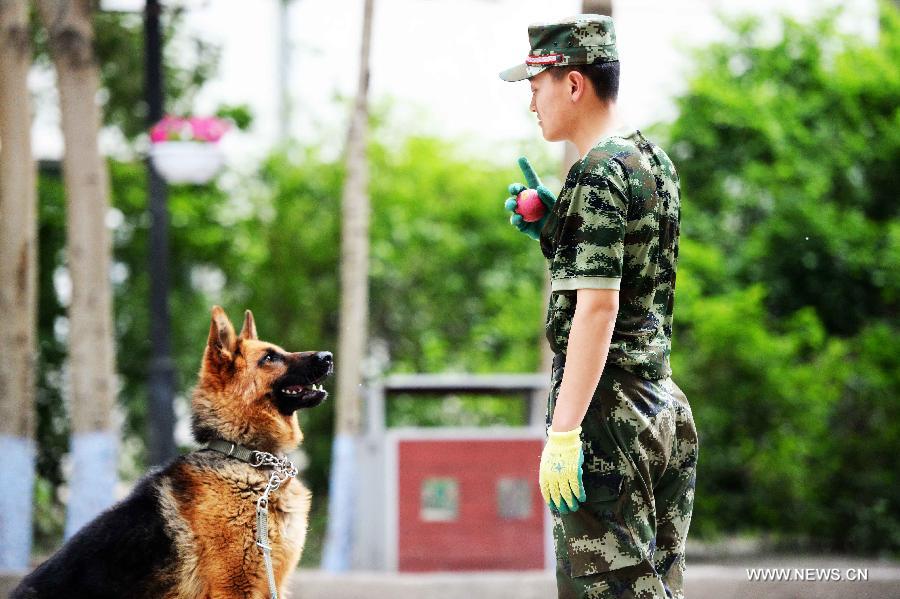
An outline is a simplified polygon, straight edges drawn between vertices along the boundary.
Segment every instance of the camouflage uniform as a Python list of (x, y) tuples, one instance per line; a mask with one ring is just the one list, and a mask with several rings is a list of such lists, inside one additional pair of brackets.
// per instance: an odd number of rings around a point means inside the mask
[[(684, 548), (693, 506), (698, 444), (690, 405), (671, 377), (669, 361), (680, 216), (678, 176), (667, 155), (637, 131), (602, 138), (571, 170), (540, 234), (541, 248), (550, 265), (551, 293), (545, 329), (555, 355), (547, 413), (549, 428), (563, 376), (569, 335), (575, 311), (578, 289), (619, 289), (619, 307), (607, 362), (582, 423), (583, 477), (587, 500), (574, 513), (552, 513), (557, 560), (557, 584), (560, 598), (683, 598)], [(618, 61), (613, 19), (598, 15), (579, 15), (560, 22), (529, 25), (530, 53), (524, 62), (499, 74), (506, 81), (521, 81), (556, 66)]]
[(677, 175), (667, 155), (636, 131), (626, 135), (607, 136), (571, 169), (541, 236), (541, 248), (550, 265), (552, 290), (545, 329), (555, 357), (547, 415), (549, 427), (563, 375), (567, 345), (579, 288), (620, 289), (620, 304), (607, 362), (582, 425), (584, 459), (583, 478), (588, 500), (573, 514), (553, 514), (559, 597), (683, 597), (684, 546), (692, 512), (698, 444), (690, 407), (683, 393), (672, 380), (669, 360), (680, 206)]

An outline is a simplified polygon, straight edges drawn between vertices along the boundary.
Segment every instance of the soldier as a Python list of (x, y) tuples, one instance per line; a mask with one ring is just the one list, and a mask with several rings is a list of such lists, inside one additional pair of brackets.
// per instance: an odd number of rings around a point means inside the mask
[[(545, 140), (573, 142), (582, 157), (571, 168), (557, 199), (541, 184), (524, 159), (520, 161), (529, 183), (548, 209), (544, 217), (531, 223), (514, 213), (510, 220), (519, 230), (538, 240), (549, 265), (552, 286), (545, 331), (555, 354), (547, 414), (548, 438), (540, 463), (540, 487), (552, 513), (557, 562), (557, 583), (559, 598), (602, 597), (683, 598), (684, 551), (693, 505), (698, 444), (690, 405), (672, 378), (669, 362), (680, 216), (679, 181), (669, 156), (637, 130), (617, 129), (615, 102), (618, 93), (619, 65), (612, 18), (596, 15), (581, 15), (563, 21), (529, 26), (530, 52), (524, 63), (500, 73), (504, 81), (530, 80), (532, 95), (530, 109), (536, 113)], [(526, 187), (513, 183), (509, 192), (515, 197)], [(507, 209), (517, 210), (516, 197), (507, 200)]]

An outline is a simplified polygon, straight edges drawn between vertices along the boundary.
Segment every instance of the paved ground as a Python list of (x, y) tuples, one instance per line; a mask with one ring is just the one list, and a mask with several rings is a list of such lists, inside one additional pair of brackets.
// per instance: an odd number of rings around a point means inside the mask
[[(817, 558), (813, 559), (772, 559), (756, 560), (746, 565), (726, 564), (699, 564), (690, 566), (686, 575), (686, 597), (693, 599), (900, 599), (900, 564), (857, 560)], [(438, 574), (411, 574), (355, 573), (338, 577), (318, 570), (300, 570), (293, 578), (292, 599), (517, 599), (543, 599), (556, 597), (553, 576), (542, 572), (521, 572)], [(748, 581), (747, 567), (799, 568), (803, 573), (788, 572), (810, 579), (817, 574), (804, 570), (808, 568), (830, 570), (836, 567), (843, 578), (849, 569), (868, 569), (868, 581), (823, 581), (813, 582), (798, 580), (775, 582)]]
[[(691, 563), (686, 576), (686, 595), (693, 599), (900, 599), (900, 563), (848, 558), (775, 556), (718, 563)], [(291, 598), (298, 599), (541, 599), (556, 597), (553, 576), (544, 572), (530, 572), (395, 574), (376, 572), (359, 572), (339, 576), (316, 570), (299, 570), (293, 577)], [(747, 568), (784, 568), (794, 580), (775, 582), (749, 581)], [(821, 577), (824, 570), (831, 577), (833, 568), (842, 578), (860, 569), (868, 574), (868, 580), (858, 581), (837, 580), (811, 581), (812, 577)], [(19, 577), (0, 573), (0, 597), (6, 597)], [(807, 580), (795, 580), (799, 576), (805, 576)]]

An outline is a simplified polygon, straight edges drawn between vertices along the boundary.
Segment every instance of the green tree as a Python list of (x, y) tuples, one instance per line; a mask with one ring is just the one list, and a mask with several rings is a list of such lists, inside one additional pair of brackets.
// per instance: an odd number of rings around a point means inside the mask
[(890, 257), (896, 257), (899, 182), (895, 167), (900, 161), (900, 74), (900, 17), (892, 6), (882, 5), (880, 38), (875, 46), (837, 33), (834, 12), (808, 26), (783, 18), (781, 38), (773, 44), (762, 43), (760, 21), (751, 19), (736, 22), (733, 39), (699, 51), (697, 72), (679, 101), (680, 115), (671, 128), (671, 148), (679, 169), (686, 198), (683, 217), (686, 236), (722, 247), (736, 283), (762, 282), (767, 290), (766, 305), (774, 315), (785, 316), (805, 306), (812, 306), (830, 333), (853, 335), (870, 319), (896, 314), (899, 281), (890, 275)]
[(681, 174), (683, 194), (682, 257), (679, 269), (673, 361), (676, 375), (693, 404), (702, 443), (694, 529), (700, 536), (732, 531), (768, 531), (782, 537), (805, 538), (840, 550), (900, 552), (900, 505), (893, 462), (885, 457), (900, 452), (896, 423), (900, 368), (897, 344), (898, 252), (900, 179), (894, 167), (900, 160), (900, 15), (892, 5), (882, 4), (878, 42), (872, 44), (837, 33), (834, 12), (807, 26), (783, 18), (779, 40), (764, 43), (759, 20), (733, 22), (733, 39), (703, 49), (697, 56), (697, 68), (678, 104), (681, 114), (668, 129), (672, 153)]

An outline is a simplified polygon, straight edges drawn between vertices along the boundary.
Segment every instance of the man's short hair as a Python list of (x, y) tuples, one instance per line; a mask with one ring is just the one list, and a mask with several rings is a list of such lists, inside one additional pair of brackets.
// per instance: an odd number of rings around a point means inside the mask
[(548, 69), (555, 80), (559, 80), (572, 71), (577, 71), (590, 81), (596, 95), (600, 100), (608, 102), (617, 100), (620, 70), (618, 61), (608, 61), (586, 65), (574, 65), (554, 67)]

